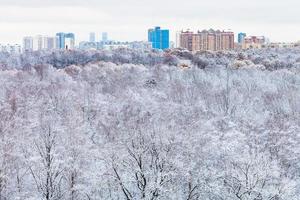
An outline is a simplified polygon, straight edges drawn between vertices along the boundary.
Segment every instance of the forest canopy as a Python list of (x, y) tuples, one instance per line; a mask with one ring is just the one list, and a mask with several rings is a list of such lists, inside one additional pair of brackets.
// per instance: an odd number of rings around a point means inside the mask
[(299, 200), (300, 192), (300, 48), (257, 50), (218, 52), (203, 52), (193, 53), (180, 49), (165, 51), (141, 51), (125, 49), (110, 51), (49, 51), (27, 52), (20, 55), (4, 53), (0, 54), (0, 200), (16, 199), (71, 200), (125, 199), (130, 200), (172, 200), (176, 199), (193, 200)]

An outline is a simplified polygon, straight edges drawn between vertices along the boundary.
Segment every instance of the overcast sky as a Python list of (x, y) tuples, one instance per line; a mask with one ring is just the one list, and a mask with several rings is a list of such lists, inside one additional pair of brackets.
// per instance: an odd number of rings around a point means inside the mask
[(147, 40), (147, 29), (154, 26), (159, 26), (170, 29), (171, 39), (174, 40), (176, 31), (184, 29), (199, 30), (211, 28), (225, 30), (230, 29), (236, 33), (241, 32), (245, 32), (249, 35), (264, 35), (268, 37), (273, 41), (283, 41), (288, 42), (300, 40), (300, 0), (250, 0), (246, 1), (238, 0), (127, 0), (0, 0), (0, 43), (21, 43), (23, 36), (40, 34), (47, 35), (53, 35), (57, 32), (75, 32), (77, 41), (88, 40), (88, 36), (89, 32), (96, 32), (99, 36), (101, 32), (108, 32), (110, 39), (125, 41), (140, 40)]

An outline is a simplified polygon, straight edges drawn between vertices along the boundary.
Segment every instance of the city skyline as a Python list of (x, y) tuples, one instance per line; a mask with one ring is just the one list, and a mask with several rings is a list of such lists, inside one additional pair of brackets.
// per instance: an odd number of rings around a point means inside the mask
[(23, 39), (22, 44), (0, 44), (0, 52), (6, 52), (17, 53), (44, 50), (64, 49), (68, 50), (77, 49), (85, 50), (92, 49), (102, 49), (111, 50), (119, 48), (141, 49), (143, 50), (151, 48), (165, 50), (163, 49), (183, 48), (193, 52), (209, 50), (214, 51), (240, 49), (251, 49), (255, 48), (257, 49), (266, 48), (295, 47), (299, 46), (299, 42), (290, 43), (274, 42), (270, 42), (267, 37), (260, 35), (247, 35), (247, 33), (238, 33), (236, 38), (234, 32), (230, 31), (218, 30), (211, 29), (194, 32), (189, 29), (185, 31), (180, 31), (176, 32), (176, 41), (174, 42), (169, 40), (169, 30), (158, 27), (148, 28), (148, 41), (122, 41), (108, 40), (108, 32), (102, 32), (101, 37), (97, 38), (95, 32), (90, 32), (89, 36), (89, 40), (79, 41), (79, 45), (75, 45), (76, 37), (74, 33), (66, 33), (60, 32), (53, 36), (46, 35), (24, 36)]
[(46, 0), (42, 2), (35, 0), (29, 0), (25, 2), (18, 0), (0, 0), (1, 7), (0, 10), (0, 43), (21, 43), (22, 37), (26, 35), (34, 35), (38, 34), (47, 35), (53, 35), (58, 32), (73, 32), (78, 36), (77, 41), (87, 40), (89, 33), (93, 32), (100, 34), (103, 32), (109, 32), (110, 36), (116, 40), (123, 41), (147, 40), (147, 34), (145, 31), (150, 27), (159, 26), (168, 28), (170, 31), (170, 40), (175, 41), (175, 32), (189, 28), (195, 31), (209, 28), (218, 29), (231, 29), (234, 33), (244, 32), (254, 35), (265, 35), (275, 42), (294, 42), (300, 40), (300, 18), (297, 9), (300, 3), (294, 0), (287, 0), (284, 2), (274, 2), (270, 0), (260, 1), (256, 0), (241, 3), (236, 0), (231, 0), (224, 4), (222, 0), (202, 1), (197, 1), (193, 0), (183, 5), (180, 1), (167, 1), (160, 2), (157, 0), (130, 0), (123, 2), (113, 0), (108, 2), (102, 1), (88, 0), (84, 2), (77, 1), (63, 0), (59, 1), (55, 0), (50, 1)]

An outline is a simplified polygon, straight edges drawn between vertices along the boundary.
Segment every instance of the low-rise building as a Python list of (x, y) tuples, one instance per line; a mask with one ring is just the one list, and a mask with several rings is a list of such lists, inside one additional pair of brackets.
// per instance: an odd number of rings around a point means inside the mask
[(150, 49), (152, 48), (152, 44), (150, 42), (142, 41), (125, 42), (111, 41), (91, 42), (83, 41), (79, 43), (79, 49), (86, 50), (93, 50), (91, 49), (97, 50), (102, 49), (111, 50), (121, 48), (139, 49), (143, 50)]
[(79, 49), (84, 50), (100, 49), (101, 44), (98, 42), (91, 42), (83, 41), (79, 43)]
[(113, 50), (121, 48), (129, 48), (128, 44), (105, 44), (103, 47), (103, 49), (108, 50)]
[(297, 44), (295, 43), (285, 43), (279, 42), (281, 43), (271, 43), (267, 45), (267, 47), (272, 48), (292, 48), (297, 46)]
[(135, 42), (130, 42), (128, 43), (128, 47), (132, 49), (136, 49), (145, 50), (150, 49), (152, 48), (152, 44), (150, 42), (144, 41), (133, 41)]
[(17, 44), (7, 44), (3, 45), (5, 44), (0, 44), (0, 52), (14, 53), (18, 54), (21, 53), (21, 45)]

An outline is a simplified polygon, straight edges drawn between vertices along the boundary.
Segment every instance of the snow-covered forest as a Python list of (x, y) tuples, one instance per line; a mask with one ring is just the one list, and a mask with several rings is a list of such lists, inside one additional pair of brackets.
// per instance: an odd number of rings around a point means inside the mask
[(272, 49), (224, 52), (203, 52), (194, 54), (180, 49), (165, 52), (122, 49), (111, 51), (41, 51), (17, 55), (0, 53), (0, 200), (167, 200), (300, 200), (300, 48), (293, 49)]

